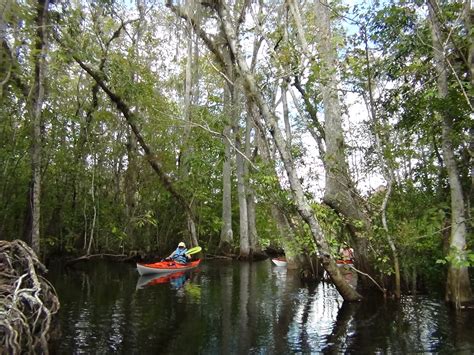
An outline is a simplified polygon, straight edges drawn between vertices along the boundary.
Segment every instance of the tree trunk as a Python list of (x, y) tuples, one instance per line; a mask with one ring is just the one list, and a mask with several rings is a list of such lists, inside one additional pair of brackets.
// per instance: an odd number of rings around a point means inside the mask
[(288, 84), (287, 79), (284, 79), (284, 80), (281, 86), (282, 103), (283, 111), (283, 117), (285, 129), (285, 134), (287, 143), (290, 148), (291, 146), (292, 139), (291, 127), (289, 117), (289, 113), (287, 97)]
[[(226, 86), (224, 92), (228, 91), (228, 97), (229, 103), (225, 111), (228, 121), (228, 125), (233, 125), (234, 104), (233, 99), (235, 91), (234, 87), (235, 81), (235, 72), (233, 66), (231, 55), (227, 49), (217, 43), (222, 33), (217, 36), (218, 40), (213, 40), (200, 28), (199, 19), (195, 18), (188, 8), (184, 8), (180, 6), (175, 6), (172, 1), (168, 0), (165, 5), (172, 10), (177, 16), (183, 18), (186, 22), (203, 41), (209, 49), (215, 56), (223, 72), (226, 82)], [(225, 227), (221, 230), (221, 240), (219, 244), (219, 250), (228, 245), (227, 241), (222, 241), (222, 237), (230, 239), (231, 235), (231, 194), (230, 183), (224, 180), (223, 184), (224, 192), (223, 199), (226, 203), (223, 206), (223, 215), (226, 214), (223, 222)], [(226, 163), (230, 164), (230, 159), (226, 159)], [(230, 165), (223, 167), (230, 170)], [(229, 148), (229, 158), (230, 156), (230, 146)], [(225, 93), (224, 98), (227, 98)]]
[[(249, 164), (246, 164), (244, 172), (244, 176), (246, 196), (247, 206), (248, 228), (248, 232), (250, 252), (251, 257), (255, 253), (260, 253), (260, 249), (256, 225), (256, 205), (255, 192), (252, 187), (250, 179), (250, 169)], [(245, 154), (248, 159), (252, 159), (252, 154), (251, 152), (252, 148), (251, 139), (253, 126), (252, 123), (252, 116), (248, 112), (246, 122), (245, 147)]]
[[(224, 151), (223, 174), (222, 211), (222, 227), (220, 235), (219, 252), (224, 253), (230, 253), (232, 250), (233, 239), (232, 220), (232, 186), (231, 179), (232, 175), (231, 168), (231, 145), (229, 139), (224, 139)], [(231, 126), (227, 124), (224, 129), (224, 135), (230, 138), (231, 134)], [(226, 106), (226, 103), (223, 104)], [(226, 102), (225, 98), (224, 102)]]
[[(454, 151), (452, 123), (453, 119), (447, 109), (442, 112), (437, 112), (440, 118), (442, 131), (442, 151), (450, 187), (451, 207), (451, 226), (450, 245), (446, 294), (446, 300), (459, 308), (461, 304), (472, 300), (472, 294), (467, 266), (465, 266), (466, 262), (466, 225), (463, 193), (455, 157)], [(447, 68), (444, 55), (445, 50), (443, 46), (444, 38), (439, 21), (436, 15), (436, 10), (438, 5), (435, 0), (429, 0), (428, 5), (429, 15), (431, 24), (432, 40), (434, 52), (434, 63), (437, 74), (438, 95), (440, 99), (446, 100), (448, 96), (448, 77)]]
[(325, 123), (324, 127), (326, 148), (324, 159), (326, 171), (326, 182), (324, 198), (324, 202), (346, 217), (349, 222), (349, 228), (355, 242), (355, 255), (358, 268), (369, 272), (367, 236), (371, 233), (371, 223), (362, 206), (357, 199), (357, 193), (349, 172), (342, 126), (342, 116), (337, 89), (338, 78), (337, 73), (337, 58), (336, 49), (333, 43), (328, 2), (325, 0), (315, 1), (315, 12), (316, 20), (319, 25), (316, 35), (322, 68), (321, 73), (323, 73), (321, 89), (323, 99)]
[(87, 227), (84, 234), (85, 238), (84, 241), (84, 245), (88, 244), (87, 245), (86, 255), (91, 255), (92, 244), (94, 240), (95, 229), (97, 217), (96, 198), (95, 199), (96, 194), (95, 181), (95, 170), (98, 164), (96, 156), (94, 156), (93, 163), (92, 171), (92, 175), (90, 191), (93, 214), (91, 223), (90, 228), (90, 236), (87, 244)]
[[(191, 113), (193, 97), (193, 75), (195, 63), (193, 49), (193, 33), (192, 26), (187, 22), (185, 28), (187, 49), (185, 73), (184, 92), (183, 94), (184, 98), (184, 103), (183, 107), (185, 124), (184, 129), (184, 136), (183, 138), (179, 156), (179, 164), (180, 174), (182, 178), (186, 177), (189, 172), (188, 160), (191, 152), (189, 150), (190, 146), (189, 142), (191, 131)], [(187, 10), (191, 13), (193, 12), (193, 1), (187, 0), (186, 5)]]
[(32, 219), (30, 238), (31, 248), (39, 255), (40, 249), (40, 231), (41, 177), (42, 143), (42, 109), (44, 97), (44, 85), (46, 65), (47, 39), (47, 26), (48, 0), (39, 0), (37, 4), (36, 26), (36, 32), (35, 47), (31, 50), (32, 54), (34, 66), (34, 79), (30, 107), (30, 112), (32, 123), (32, 141), (31, 154), (32, 180), (30, 196), (30, 204)]
[[(224, 142), (225, 152), (223, 166), (223, 184), (222, 207), (222, 218), (223, 222), (220, 236), (219, 251), (224, 254), (232, 252), (233, 244), (232, 215), (232, 160), (231, 141), (233, 141), (232, 132), (233, 100), (233, 84), (226, 82), (224, 88), (224, 113), (225, 125), (223, 133), (225, 137)], [(233, 72), (226, 72), (232, 78)], [(226, 60), (228, 61), (231, 59), (226, 56)]]
[(278, 230), (280, 235), (283, 248), (285, 252), (285, 257), (287, 261), (287, 269), (298, 269), (300, 266), (297, 253), (295, 253), (293, 244), (295, 244), (293, 231), (289, 223), (287, 218), (281, 209), (277, 205), (273, 204), (271, 206), (271, 212), (272, 216), (275, 221)]
[(128, 163), (125, 175), (125, 191), (126, 213), (127, 220), (126, 235), (134, 242), (134, 229), (133, 221), (137, 205), (137, 200), (136, 196), (137, 190), (137, 175), (138, 171), (137, 160), (138, 153), (137, 140), (130, 128), (127, 133), (127, 151)]
[(244, 82), (244, 87), (249, 98), (254, 101), (259, 109), (263, 119), (268, 127), (282, 159), (289, 180), (290, 186), (295, 204), (302, 218), (309, 226), (313, 237), (321, 253), (324, 266), (344, 300), (351, 301), (359, 300), (361, 297), (356, 290), (351, 287), (341, 275), (334, 260), (330, 254), (330, 250), (321, 228), (306, 198), (292, 161), (288, 148), (279, 127), (275, 115), (270, 110), (256, 84), (255, 78), (251, 73), (242, 53), (240, 51), (237, 42), (237, 37), (235, 31), (231, 25), (232, 21), (225, 3), (221, 2), (217, 6), (217, 8), (224, 32), (227, 38), (227, 43), (232, 53), (236, 59), (237, 67)]
[[(239, 208), (239, 216), (240, 250), (239, 257), (245, 259), (249, 258), (250, 252), (250, 246), (248, 228), (248, 222), (247, 199), (245, 176), (245, 166), (246, 162), (241, 154), (242, 150), (241, 137), (240, 138), (241, 130), (238, 126), (238, 122), (235, 122), (235, 143), (236, 149), (240, 152), (236, 152), (236, 168)], [(235, 100), (232, 101), (236, 104)]]
[(190, 206), (184, 197), (175, 187), (173, 182), (169, 176), (164, 170), (160, 162), (157, 157), (145, 141), (136, 123), (136, 114), (132, 112), (129, 106), (116, 94), (110, 89), (102, 79), (101, 75), (82, 62), (77, 56), (72, 55), (73, 59), (90, 75), (107, 95), (111, 101), (115, 104), (118, 110), (122, 113), (135, 136), (141, 148), (143, 149), (145, 158), (153, 169), (157, 174), (162, 185), (183, 209), (186, 215), (188, 224), (188, 229), (191, 234), (191, 243), (195, 245), (198, 243), (197, 232), (195, 224), (195, 217)]
[[(472, 220), (471, 196), (473, 195), (474, 183), (474, 127), (471, 125), (470, 131), (469, 152), (469, 156), (467, 165), (470, 166), (470, 173), (471, 183), (468, 191), (466, 200), (467, 204), (466, 209), (467, 214), (466, 216), (468, 220)], [(465, 25), (466, 33), (472, 33), (472, 28), (474, 21), (474, 6), (471, 0), (466, 0), (464, 3), (464, 21)], [(471, 89), (474, 88), (474, 36), (468, 36), (469, 40), (468, 59), (468, 74), (470, 81)], [(474, 99), (472, 94), (471, 97), (471, 103), (474, 104)]]
[[(287, 262), (287, 268), (292, 269), (297, 269), (301, 266), (298, 257), (297, 249), (295, 246), (296, 243), (294, 230), (289, 222), (289, 219), (277, 202), (273, 202), (271, 205), (271, 214), (276, 224), (277, 229), (279, 233), (281, 243), (284, 251)], [(262, 131), (255, 134), (257, 142), (257, 146), (261, 156), (264, 161), (276, 161), (275, 152), (270, 151), (265, 143)], [(258, 121), (258, 109), (254, 103), (248, 103), (248, 112), (253, 116), (254, 121)], [(280, 183), (280, 191), (284, 190)], [(275, 177), (279, 176), (275, 170)]]
[[(186, 25), (187, 45), (187, 52), (184, 89), (184, 117), (185, 123), (183, 144), (182, 145), (180, 155), (180, 174), (183, 179), (189, 175), (189, 158), (192, 153), (189, 142), (191, 135), (192, 109), (194, 80), (193, 76), (196, 72), (195, 67), (197, 64), (197, 58), (194, 58), (194, 48), (193, 33), (191, 24), (187, 23)], [(188, 231), (192, 246), (197, 246), (198, 242), (196, 228), (194, 221), (190, 214), (187, 214)], [(187, 0), (186, 4), (187, 9), (191, 14), (194, 10), (194, 1)], [(194, 209), (191, 204), (190, 210)]]

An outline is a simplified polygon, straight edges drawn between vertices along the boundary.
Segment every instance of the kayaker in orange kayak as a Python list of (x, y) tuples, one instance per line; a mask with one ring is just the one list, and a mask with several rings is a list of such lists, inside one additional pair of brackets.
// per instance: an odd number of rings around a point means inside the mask
[(184, 242), (180, 242), (177, 247), (175, 251), (168, 256), (165, 260), (174, 260), (175, 262), (182, 263), (187, 263), (191, 256), (186, 254), (187, 251), (186, 246)]

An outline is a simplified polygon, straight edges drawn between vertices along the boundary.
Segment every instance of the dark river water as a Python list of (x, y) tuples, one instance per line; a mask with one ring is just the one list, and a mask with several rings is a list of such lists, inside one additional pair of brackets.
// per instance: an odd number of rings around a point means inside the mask
[(438, 298), (423, 296), (403, 298), (400, 302), (386, 301), (376, 298), (355, 304), (344, 303), (335, 288), (327, 283), (305, 285), (300, 282), (297, 273), (275, 266), (268, 260), (254, 263), (205, 261), (192, 272), (164, 279), (140, 278), (134, 265), (101, 262), (80, 264), (73, 269), (64, 269), (59, 266), (50, 266), (49, 279), (56, 288), (61, 304), (59, 319), (61, 335), (57, 341), (51, 342), (51, 352), (55, 354), (100, 354), (111, 353), (134, 354), (302, 354), (321, 353), (400, 354), (413, 353), (474, 354), (474, 311), (466, 311), (456, 315)]

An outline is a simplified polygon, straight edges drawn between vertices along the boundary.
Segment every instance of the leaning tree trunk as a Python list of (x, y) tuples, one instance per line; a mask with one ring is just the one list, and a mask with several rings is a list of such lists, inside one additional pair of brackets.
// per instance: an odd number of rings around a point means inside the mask
[(32, 173), (32, 180), (30, 196), (30, 205), (32, 218), (32, 222), (30, 236), (30, 242), (33, 250), (39, 255), (40, 249), (40, 234), (41, 172), (42, 142), (42, 135), (41, 130), (42, 122), (42, 109), (44, 97), (44, 82), (46, 66), (47, 34), (47, 26), (48, 0), (39, 0), (37, 4), (35, 47), (31, 50), (34, 64), (34, 79), (30, 107), (30, 112), (33, 132), (32, 137), (31, 157)]
[[(288, 269), (297, 269), (301, 266), (298, 257), (297, 249), (295, 246), (295, 233), (289, 222), (289, 219), (280, 205), (275, 201), (271, 203), (270, 210), (274, 221), (275, 221), (278, 232), (288, 265), (287, 264)], [(257, 126), (256, 138), (257, 142), (256, 144), (261, 156), (264, 161), (270, 162), (275, 161), (275, 153), (270, 150), (265, 143), (264, 134)], [(258, 109), (254, 103), (248, 103), (248, 111), (252, 116), (254, 121), (258, 121)], [(287, 140), (291, 133), (287, 131)], [(279, 187), (281, 191), (285, 190), (280, 185)], [(278, 176), (277, 171), (274, 172), (276, 178)]]
[(338, 78), (337, 73), (337, 56), (332, 37), (329, 8), (326, 0), (315, 1), (315, 19), (319, 25), (316, 35), (321, 63), (323, 67), (321, 89), (323, 101), (325, 122), (324, 126), (326, 150), (324, 157), (324, 163), (326, 171), (326, 182), (324, 199), (326, 203), (348, 219), (350, 232), (355, 242), (355, 254), (358, 267), (364, 271), (369, 271), (367, 237), (371, 232), (371, 225), (370, 220), (357, 196), (355, 185), (350, 176), (345, 146), (342, 124), (342, 116), (337, 89)]
[[(452, 126), (453, 122), (450, 112), (444, 110), (436, 115), (440, 117), (442, 132), (442, 150), (450, 187), (451, 207), (451, 227), (449, 259), (446, 295), (446, 300), (452, 303), (458, 308), (461, 304), (472, 300), (472, 294), (467, 266), (466, 266), (466, 225), (463, 193), (455, 157), (454, 153), (453, 132)], [(438, 88), (438, 97), (443, 100), (448, 99), (448, 79), (447, 66), (445, 60), (443, 44), (443, 35), (439, 21), (436, 14), (438, 7), (436, 0), (429, 0), (428, 5), (429, 14), (431, 25), (431, 29), (435, 70), (438, 76), (437, 82)]]
[(190, 206), (184, 196), (176, 189), (172, 180), (168, 174), (164, 170), (156, 155), (151, 149), (144, 139), (136, 122), (137, 118), (136, 114), (132, 111), (125, 101), (111, 90), (103, 79), (101, 73), (98, 72), (92, 69), (80, 60), (77, 56), (73, 54), (72, 57), (96, 82), (107, 95), (124, 117), (130, 128), (133, 132), (140, 146), (143, 150), (145, 158), (156, 173), (162, 185), (183, 209), (187, 219), (188, 229), (191, 235), (191, 245), (198, 245), (197, 233), (194, 214)]
[(276, 118), (265, 101), (261, 92), (258, 88), (254, 77), (251, 73), (242, 53), (239, 48), (235, 31), (231, 25), (232, 21), (227, 6), (224, 2), (220, 2), (216, 5), (226, 38), (227, 43), (232, 53), (236, 59), (237, 68), (244, 82), (244, 86), (249, 99), (253, 100), (259, 109), (262, 117), (268, 127), (282, 159), (289, 181), (293, 199), (300, 215), (309, 226), (311, 232), (320, 252), (324, 266), (344, 300), (351, 301), (359, 300), (361, 297), (356, 290), (349, 285), (340, 273), (334, 260), (331, 256), (329, 247), (322, 230), (306, 198), (291, 157), (290, 153), (277, 122)]

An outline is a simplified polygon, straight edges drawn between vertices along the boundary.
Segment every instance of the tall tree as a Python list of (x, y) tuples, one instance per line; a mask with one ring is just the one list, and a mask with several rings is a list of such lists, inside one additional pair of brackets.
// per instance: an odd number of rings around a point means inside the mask
[[(226, 251), (231, 241), (231, 203), (230, 164), (231, 160), (226, 155), (231, 152), (229, 145), (231, 141), (234, 146), (235, 158), (236, 163), (237, 193), (239, 205), (239, 232), (240, 248), (239, 255), (242, 259), (246, 259), (252, 254), (249, 235), (248, 201), (246, 176), (247, 166), (247, 159), (244, 148), (247, 143), (244, 139), (246, 135), (240, 124), (242, 109), (240, 103), (240, 80), (237, 72), (235, 68), (235, 60), (232, 53), (226, 45), (222, 45), (222, 40), (225, 39), (225, 33), (221, 27), (214, 39), (209, 36), (201, 29), (201, 25), (197, 19), (186, 8), (175, 6), (170, 2), (166, 2), (168, 7), (187, 22), (191, 23), (196, 32), (216, 58), (225, 80), (224, 93), (224, 113), (225, 119), (224, 138), (228, 140), (225, 147), (225, 154), (223, 184), (223, 226), (219, 248), (222, 251)], [(238, 29), (242, 21), (237, 21), (235, 25)], [(232, 132), (233, 143), (230, 139), (229, 133)]]
[(326, 179), (324, 197), (325, 202), (348, 219), (349, 228), (354, 237), (356, 245), (355, 252), (360, 269), (369, 270), (367, 237), (371, 232), (371, 223), (350, 175), (342, 123), (342, 114), (338, 90), (338, 60), (331, 27), (330, 10), (327, 0), (315, 1), (315, 14), (318, 27), (316, 33), (321, 64), (323, 76), (320, 88), (324, 109), (324, 126), (326, 151), (324, 157), (324, 163), (326, 171)]
[(29, 113), (31, 117), (32, 127), (32, 137), (31, 156), (32, 176), (30, 188), (30, 204), (32, 220), (30, 235), (30, 242), (33, 250), (39, 255), (40, 249), (40, 228), (41, 206), (42, 143), (42, 116), (45, 91), (47, 40), (47, 30), (48, 12), (49, 0), (39, 0), (36, 9), (36, 20), (35, 18), (36, 32), (34, 47), (31, 51), (32, 61), (34, 64), (34, 77), (29, 100)]
[(441, 108), (436, 114), (441, 125), (442, 133), (442, 149), (444, 161), (448, 175), (448, 179), (450, 188), (451, 210), (451, 232), (449, 244), (450, 248), (448, 258), (449, 261), (446, 294), (446, 299), (459, 307), (464, 303), (472, 300), (472, 294), (466, 259), (466, 238), (467, 232), (466, 228), (465, 205), (463, 191), (459, 175), (456, 158), (454, 152), (453, 133), (453, 118), (446, 102), (449, 98), (449, 69), (447, 65), (448, 58), (445, 57), (446, 49), (444, 43), (446, 43), (446, 37), (442, 30), (439, 17), (439, 5), (436, 0), (428, 0), (429, 17), (431, 25), (431, 33), (433, 48), (434, 64), (437, 75), (438, 96), (440, 100), (444, 102), (444, 109)]
[[(230, 253), (232, 248), (233, 239), (232, 220), (232, 166), (231, 143), (232, 138), (231, 134), (232, 130), (230, 123), (228, 121), (229, 114), (224, 114), (226, 121), (223, 132), (224, 136), (229, 138), (224, 138), (224, 156), (222, 178), (222, 225), (220, 233), (220, 239), (218, 248), (221, 253)], [(230, 112), (231, 100), (229, 90), (226, 85), (224, 92), (224, 112)]]
[(309, 6), (314, 14), (316, 28), (314, 30), (318, 55), (313, 55), (307, 42), (299, 7), (297, 2), (289, 0), (288, 4), (296, 29), (295, 33), (301, 48), (302, 57), (309, 62), (309, 67), (317, 73), (312, 74), (317, 76), (317, 92), (320, 93), (324, 116), (324, 124), (319, 119), (317, 113), (317, 106), (319, 98), (310, 96), (315, 90), (308, 91), (304, 88), (299, 73), (295, 78), (295, 86), (302, 96), (307, 113), (311, 120), (309, 128), (316, 140), (325, 169), (325, 187), (323, 200), (338, 213), (345, 217), (349, 231), (353, 238), (355, 245), (356, 260), (359, 268), (365, 271), (369, 270), (367, 239), (372, 232), (370, 218), (350, 173), (342, 122), (341, 100), (338, 95), (339, 87), (339, 66), (335, 41), (330, 13), (332, 9), (326, 0), (310, 2)]
[(286, 142), (278, 125), (276, 116), (270, 109), (257, 85), (256, 79), (252, 74), (241, 50), (236, 32), (232, 25), (233, 20), (226, 2), (219, 2), (215, 4), (215, 9), (218, 15), (225, 34), (227, 43), (232, 53), (236, 60), (236, 66), (244, 83), (246, 94), (256, 104), (278, 150), (287, 174), (293, 196), (293, 200), (303, 220), (308, 224), (314, 239), (322, 256), (323, 264), (326, 270), (331, 277), (336, 287), (344, 299), (350, 301), (359, 300), (361, 296), (348, 284), (339, 271), (333, 258), (323, 232), (305, 196)]

